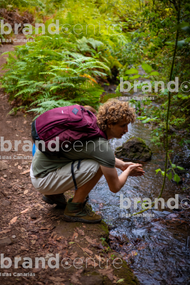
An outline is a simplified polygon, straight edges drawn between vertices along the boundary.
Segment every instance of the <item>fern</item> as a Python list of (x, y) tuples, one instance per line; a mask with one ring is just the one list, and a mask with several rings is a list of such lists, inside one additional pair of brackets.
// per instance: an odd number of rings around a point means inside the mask
[(71, 101), (66, 101), (62, 99), (56, 101), (53, 99), (49, 100), (39, 103), (38, 102), (38, 107), (36, 108), (34, 108), (28, 111), (29, 112), (33, 112), (37, 113), (36, 118), (35, 116), (34, 120), (40, 115), (45, 112), (54, 108), (60, 107), (69, 106), (73, 104)]
[[(102, 77), (105, 81), (107, 76), (111, 76), (111, 68), (115, 67), (119, 69), (127, 62), (126, 57), (122, 55), (124, 46), (129, 42), (127, 36), (122, 32), (119, 15), (112, 11), (114, 6), (117, 12), (119, 7), (123, 6), (122, 15), (125, 15), (124, 8), (129, 7), (124, 1), (118, 0), (117, 4), (110, 0), (108, 4), (111, 8), (110, 12), (103, 12), (103, 1), (94, 1), (84, 0), (82, 3), (78, 0), (70, 0), (66, 1), (60, 0), (47, 0), (44, 13), (54, 11), (54, 15), (45, 22), (46, 30), (46, 35), (33, 36), (34, 42), (29, 42), (22, 46), (16, 47), (15, 51), (10, 53), (7, 62), (8, 71), (1, 80), (3, 86), (10, 95), (11, 100), (16, 99), (22, 100), (22, 104), (28, 105), (28, 101), (42, 103), (43, 98), (48, 101), (55, 97), (56, 102), (60, 100), (76, 102), (97, 106), (99, 103), (99, 98), (103, 91), (101, 87), (97, 84), (98, 79)], [(50, 35), (47, 28), (53, 22), (59, 20), (60, 29), (58, 34)], [(76, 25), (82, 26), (82, 32), (76, 33)], [(106, 26), (115, 27), (112, 35)], [(36, 3), (39, 0), (31, 0)], [(68, 30), (64, 29), (68, 26)], [(64, 9), (61, 8), (64, 4)]]

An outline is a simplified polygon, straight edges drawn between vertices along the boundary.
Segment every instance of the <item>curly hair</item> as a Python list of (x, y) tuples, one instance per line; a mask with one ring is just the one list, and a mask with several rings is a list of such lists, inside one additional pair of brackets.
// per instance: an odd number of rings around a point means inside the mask
[(105, 131), (107, 128), (107, 124), (116, 124), (123, 119), (127, 119), (127, 123), (132, 123), (136, 120), (135, 111), (133, 108), (129, 107), (128, 102), (123, 102), (116, 99), (111, 99), (109, 100), (101, 106), (99, 108), (97, 116), (97, 123), (99, 127), (102, 131)]

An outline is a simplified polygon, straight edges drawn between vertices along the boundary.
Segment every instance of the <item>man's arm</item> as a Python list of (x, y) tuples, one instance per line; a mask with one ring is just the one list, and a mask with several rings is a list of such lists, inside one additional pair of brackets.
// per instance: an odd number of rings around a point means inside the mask
[(115, 157), (115, 167), (121, 169), (121, 171), (124, 165), (124, 162), (122, 160)]
[(122, 188), (131, 172), (141, 166), (140, 164), (133, 164), (129, 166), (119, 175), (121, 176), (118, 176), (116, 168), (110, 168), (103, 166), (101, 166), (102, 171), (106, 179), (111, 192), (116, 193)]

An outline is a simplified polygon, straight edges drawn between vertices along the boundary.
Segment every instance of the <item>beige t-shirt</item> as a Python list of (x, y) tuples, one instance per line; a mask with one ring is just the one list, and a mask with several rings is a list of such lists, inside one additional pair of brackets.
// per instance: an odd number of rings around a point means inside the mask
[(34, 176), (45, 177), (48, 173), (53, 171), (64, 166), (69, 163), (75, 160), (86, 159), (92, 159), (98, 162), (100, 165), (112, 168), (116, 167), (115, 166), (115, 158), (114, 153), (109, 143), (106, 139), (102, 138), (96, 138), (85, 142), (81, 142), (80, 146), (73, 146), (73, 149), (67, 152), (64, 152), (64, 156), (58, 157), (59, 156), (49, 155), (45, 154), (37, 150), (33, 158), (32, 163), (32, 168)]

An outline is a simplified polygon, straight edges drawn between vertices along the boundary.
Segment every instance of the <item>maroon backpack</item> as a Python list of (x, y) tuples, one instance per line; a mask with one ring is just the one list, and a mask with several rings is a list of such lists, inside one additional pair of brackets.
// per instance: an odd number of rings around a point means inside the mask
[[(91, 111), (87, 110), (82, 106), (78, 105), (71, 105), (73, 106), (68, 106), (56, 108), (51, 110), (47, 111), (38, 117), (32, 124), (32, 137), (34, 141), (39, 140), (45, 142), (45, 149), (42, 148), (41, 144), (38, 145), (38, 147), (42, 152), (55, 153), (59, 152), (63, 150), (67, 151), (75, 141), (83, 141), (95, 137), (102, 137), (107, 139), (106, 134), (100, 130), (97, 124), (97, 120), (95, 115)], [(59, 149), (55, 146), (59, 145)]]

